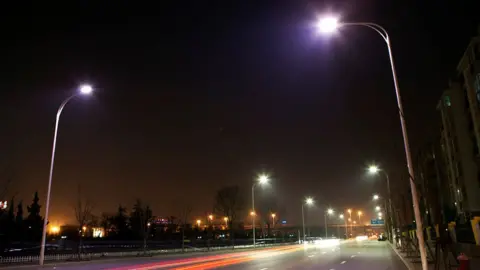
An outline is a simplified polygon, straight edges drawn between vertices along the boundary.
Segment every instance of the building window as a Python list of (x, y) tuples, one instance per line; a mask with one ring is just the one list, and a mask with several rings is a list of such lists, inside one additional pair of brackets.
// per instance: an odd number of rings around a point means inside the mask
[(449, 96), (445, 96), (444, 101), (445, 105), (449, 107), (451, 106), (451, 101)]

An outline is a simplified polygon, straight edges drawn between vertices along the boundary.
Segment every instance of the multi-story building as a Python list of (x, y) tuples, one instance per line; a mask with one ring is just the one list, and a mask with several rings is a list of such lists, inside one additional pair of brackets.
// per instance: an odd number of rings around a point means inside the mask
[(461, 217), (465, 217), (480, 210), (479, 197), (480, 185), (475, 185), (478, 180), (479, 171), (476, 161), (475, 145), (476, 141), (472, 135), (472, 126), (471, 122), (469, 101), (466, 92), (463, 88), (461, 83), (452, 83), (451, 81), (449, 88), (444, 91), (437, 107), (441, 117), (441, 134), (440, 143), (444, 166), (447, 182), (445, 186), (448, 187), (449, 200), (453, 200), (453, 204), (457, 212)]
[(466, 177), (464, 180), (464, 186), (465, 190), (462, 194), (468, 203), (468, 207), (467, 211), (478, 216), (480, 213), (480, 170), (478, 170), (480, 167), (480, 30), (479, 32), (479, 36), (472, 38), (468, 46), (457, 67), (457, 71), (459, 75), (459, 84), (465, 94), (465, 106), (468, 112), (467, 115), (467, 123), (468, 135), (472, 142), (472, 154), (471, 158), (477, 166), (477, 174), (473, 177)]

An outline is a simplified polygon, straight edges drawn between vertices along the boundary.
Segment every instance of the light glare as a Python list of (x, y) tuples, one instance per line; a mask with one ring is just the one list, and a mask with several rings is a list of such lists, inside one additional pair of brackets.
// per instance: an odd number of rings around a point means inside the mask
[(92, 86), (85, 84), (86, 85), (81, 85), (79, 89), (80, 93), (86, 95), (92, 94), (93, 90)]
[(370, 166), (369, 165), (368, 172), (371, 174), (376, 174), (378, 173), (380, 169), (379, 170), (378, 166), (374, 165)]
[(319, 20), (317, 26), (319, 32), (324, 33), (331, 33), (335, 31), (338, 27), (338, 19), (333, 17), (327, 17)]
[(268, 175), (263, 174), (258, 177), (258, 182), (261, 184), (265, 184), (269, 182), (269, 178)]
[(309, 197), (305, 199), (305, 203), (308, 205), (312, 205), (314, 202), (313, 198)]

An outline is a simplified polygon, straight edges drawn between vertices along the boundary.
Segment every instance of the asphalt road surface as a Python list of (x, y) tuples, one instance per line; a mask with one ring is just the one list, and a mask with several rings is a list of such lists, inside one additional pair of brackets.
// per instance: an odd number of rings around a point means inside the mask
[(163, 257), (124, 259), (101, 261), (94, 261), (82, 263), (71, 263), (52, 265), (47, 265), (42, 268), (36, 267), (26, 267), (25, 269), (84, 270), (90, 269), (129, 270), (171, 269), (180, 270), (222, 269), (241, 270), (239, 269), (254, 270), (310, 269), (341, 270), (406, 270), (407, 268), (393, 250), (384, 242), (366, 240), (362, 242), (353, 241), (333, 247), (320, 247), (313, 244), (306, 246), (301, 245), (278, 247), (248, 251), (241, 251), (233, 253), (208, 254), (192, 256), (175, 256), (167, 258)]

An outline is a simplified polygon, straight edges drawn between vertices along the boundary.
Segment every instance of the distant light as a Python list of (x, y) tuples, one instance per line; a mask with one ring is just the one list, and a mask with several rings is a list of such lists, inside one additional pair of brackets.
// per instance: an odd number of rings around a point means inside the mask
[(327, 210), (327, 213), (330, 215), (334, 213), (334, 210), (330, 208), (330, 209)]
[(382, 217), (383, 213), (382, 215), (382, 212), (379, 212), (378, 215), (380, 217)]
[(84, 226), (82, 227), (83, 231), (86, 231), (88, 229), (86, 228), (88, 227)]
[(285, 224), (287, 224), (287, 222), (288, 221), (284, 220), (280, 223)]
[(272, 218), (275, 218), (276, 216), (275, 212), (274, 214), (273, 212), (271, 215)]
[(269, 181), (270, 180), (268, 175), (264, 174), (260, 175), (258, 177), (258, 182), (261, 184), (267, 184)]
[(253, 211), (251, 211), (250, 214), (251, 216), (255, 216), (257, 214)]
[(55, 234), (59, 233), (60, 231), (60, 227), (56, 226), (52, 226), (50, 229), (50, 233)]
[(213, 220), (213, 215), (210, 214), (208, 217), (210, 220)]
[(380, 206), (376, 206), (375, 210), (378, 211), (382, 210), (381, 209), (381, 207)]
[(310, 205), (312, 205), (314, 202), (313, 198), (309, 197), (308, 196), (305, 200), (305, 204)]
[(324, 33), (331, 33), (335, 31), (338, 27), (338, 19), (333, 17), (327, 17), (320, 19), (317, 24), (317, 29), (318, 27), (319, 32)]
[(197, 220), (196, 221), (197, 225), (199, 226), (201, 224), (201, 220), (199, 219)]
[(79, 90), (81, 94), (88, 95), (92, 93), (93, 91), (93, 90), (92, 86), (86, 84), (79, 86)]
[(340, 219), (344, 219), (344, 215), (342, 214), (340, 214), (339, 217)]
[(228, 217), (224, 217), (224, 221), (228, 221)]
[(368, 172), (371, 174), (376, 174), (380, 171), (379, 167), (375, 165), (372, 165), (368, 167)]
[(362, 211), (358, 211), (358, 215), (361, 216), (362, 215)]
[(348, 209), (347, 212), (350, 213), (353, 211), (350, 209)]
[(375, 194), (374, 196), (373, 194), (373, 200), (378, 200), (379, 199), (379, 195)]

